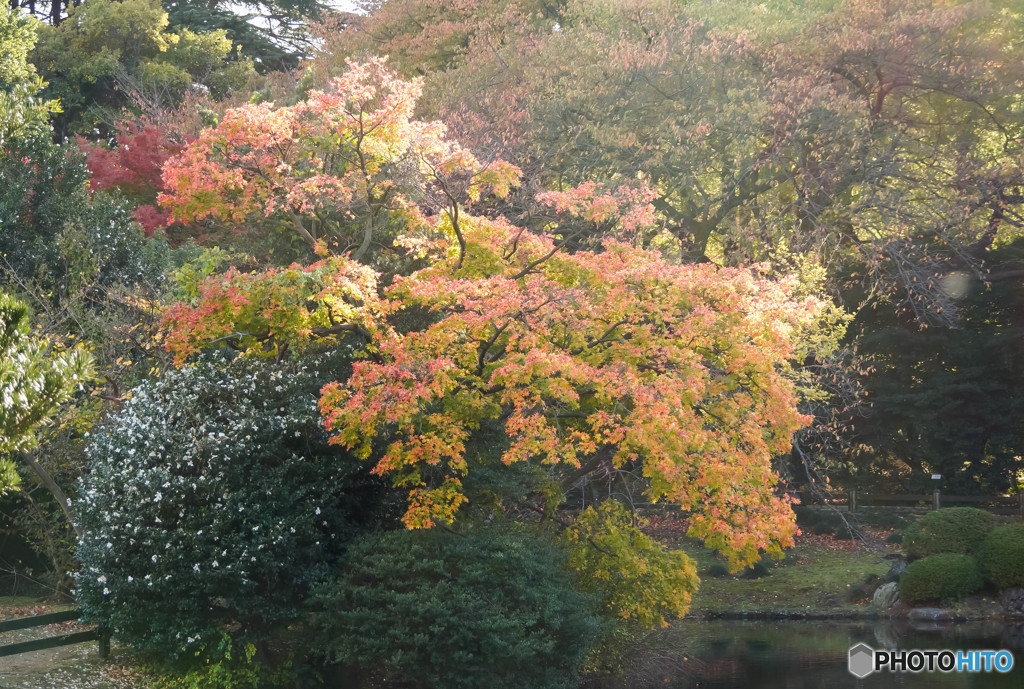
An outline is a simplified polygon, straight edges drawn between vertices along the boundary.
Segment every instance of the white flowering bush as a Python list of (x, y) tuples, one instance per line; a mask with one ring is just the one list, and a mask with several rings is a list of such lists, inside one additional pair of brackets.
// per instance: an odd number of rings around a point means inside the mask
[(88, 473), (81, 481), (76, 513), (84, 532), (77, 553), (82, 566), (75, 576), (78, 599), (87, 618), (110, 627), (122, 640), (165, 657), (186, 657), (221, 642), (225, 631), (239, 642), (258, 643), (273, 635), (275, 626), (294, 619), (309, 589), (334, 568), (348, 541), (366, 525), (380, 525), (384, 487), (363, 465), (328, 443), (316, 406), (319, 387), (339, 373), (326, 358), (288, 365), (210, 357), (134, 389), (131, 398), (90, 443)]

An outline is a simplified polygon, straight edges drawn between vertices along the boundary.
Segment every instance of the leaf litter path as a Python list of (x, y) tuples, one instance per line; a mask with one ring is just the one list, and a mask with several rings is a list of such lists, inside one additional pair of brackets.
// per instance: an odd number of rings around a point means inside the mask
[[(96, 642), (83, 643), (0, 658), (0, 689), (143, 689), (144, 685), (113, 661), (100, 659)], [(67, 633), (84, 629), (72, 621), (36, 628), (0, 633), (0, 645), (15, 643)], [(52, 612), (57, 609), (36, 606), (29, 608), (5, 608), (0, 605), (0, 620)]]

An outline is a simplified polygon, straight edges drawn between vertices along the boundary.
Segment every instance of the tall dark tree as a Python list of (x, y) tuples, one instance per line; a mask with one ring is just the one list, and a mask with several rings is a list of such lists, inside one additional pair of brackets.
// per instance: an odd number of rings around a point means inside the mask
[(1024, 287), (1019, 278), (1019, 267), (1024, 258), (1024, 241), (1018, 241), (991, 251), (986, 259), (986, 280), (980, 280), (964, 272), (952, 273), (943, 280), (942, 287), (959, 306), (960, 324), (957, 328), (922, 327), (906, 314), (902, 316), (881, 308), (864, 313), (857, 324), (861, 333), (862, 353), (873, 362), (874, 370), (868, 380), (866, 413), (855, 423), (855, 441), (862, 444), (870, 461), (862, 462), (861, 481), (900, 485), (908, 489), (920, 489), (933, 471), (943, 475), (944, 487), (954, 492), (999, 492), (1011, 490), (1019, 483), (1024, 462), (1024, 370), (1020, 357), (1020, 344), (1024, 335)]
[(199, 32), (223, 29), (233, 44), (239, 46), (242, 55), (253, 60), (261, 72), (296, 66), (299, 57), (311, 52), (312, 45), (305, 29), (305, 19), (318, 18), (328, 6), (318, 0), (209, 0), (200, 2), (195, 0), (163, 0), (163, 5), (168, 14), (171, 29), (184, 28)]

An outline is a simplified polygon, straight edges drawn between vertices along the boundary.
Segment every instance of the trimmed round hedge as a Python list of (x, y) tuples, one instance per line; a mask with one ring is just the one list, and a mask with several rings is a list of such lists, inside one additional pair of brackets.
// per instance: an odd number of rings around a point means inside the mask
[(914, 604), (932, 600), (958, 599), (982, 589), (983, 581), (977, 560), (970, 556), (958, 553), (938, 553), (910, 563), (900, 578), (900, 596), (907, 603)]
[(1024, 524), (1014, 524), (996, 527), (985, 539), (979, 552), (983, 575), (1000, 589), (1024, 586)]
[(907, 528), (903, 538), (903, 549), (910, 558), (921, 558), (940, 553), (952, 553), (975, 554), (988, 533), (993, 529), (996, 523), (995, 518), (989, 513), (979, 509), (966, 507), (952, 507), (930, 512)]

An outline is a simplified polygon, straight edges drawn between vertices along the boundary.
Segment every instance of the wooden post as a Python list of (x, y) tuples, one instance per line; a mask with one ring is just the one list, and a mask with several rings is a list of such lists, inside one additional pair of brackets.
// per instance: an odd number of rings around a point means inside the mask
[(932, 499), (933, 504), (932, 509), (936, 510), (940, 509), (940, 492), (938, 488), (934, 488), (933, 493)]
[(856, 493), (856, 489), (850, 489), (848, 497), (848, 512), (851, 513), (855, 512), (857, 507)]
[(100, 658), (105, 659), (110, 655), (110, 633), (108, 629), (97, 629), (98, 633), (98, 649)]

